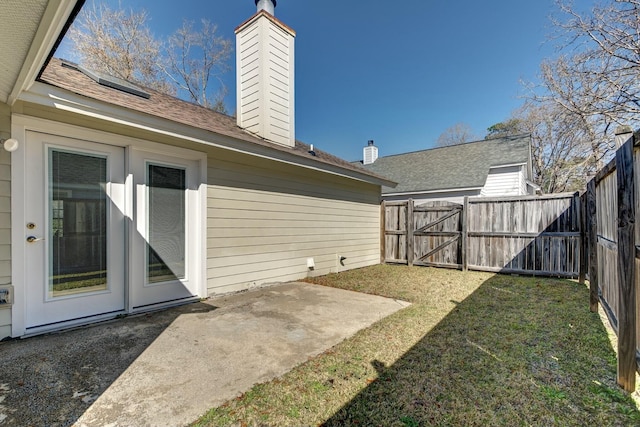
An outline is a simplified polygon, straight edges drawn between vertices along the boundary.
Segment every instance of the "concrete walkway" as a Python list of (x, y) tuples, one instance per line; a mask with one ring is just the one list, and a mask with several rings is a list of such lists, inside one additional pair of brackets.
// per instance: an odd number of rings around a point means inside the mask
[(207, 410), (237, 396), (255, 384), (273, 379), (382, 318), (408, 305), (395, 300), (302, 283), (289, 283), (145, 315), (131, 317), (62, 333), (21, 340), (0, 343), (0, 426), (180, 426), (192, 422)]

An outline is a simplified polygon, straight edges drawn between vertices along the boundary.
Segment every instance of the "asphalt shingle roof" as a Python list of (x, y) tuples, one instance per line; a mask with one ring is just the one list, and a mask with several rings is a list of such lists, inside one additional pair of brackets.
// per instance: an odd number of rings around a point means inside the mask
[(146, 88), (140, 88), (150, 96), (143, 97), (101, 84), (74, 66), (63, 65), (63, 61), (53, 57), (40, 76), (40, 81), (69, 91), (76, 94), (107, 103), (193, 127), (199, 129), (212, 132), (242, 141), (251, 143), (277, 151), (286, 152), (298, 157), (333, 166), (370, 177), (373, 182), (389, 182), (386, 178), (378, 175), (373, 171), (362, 168), (324, 151), (314, 148), (314, 155), (310, 154), (310, 145), (297, 141), (294, 147), (281, 146), (260, 138), (249, 133), (238, 126), (235, 118), (171, 96)]
[(514, 136), (491, 139), (444, 147), (378, 158), (373, 164), (360, 166), (367, 170), (386, 177), (398, 183), (396, 188), (383, 187), (382, 193), (406, 193), (465, 188), (478, 188), (484, 186), (491, 167), (504, 165), (528, 163), (530, 154), (530, 135), (518, 135)]

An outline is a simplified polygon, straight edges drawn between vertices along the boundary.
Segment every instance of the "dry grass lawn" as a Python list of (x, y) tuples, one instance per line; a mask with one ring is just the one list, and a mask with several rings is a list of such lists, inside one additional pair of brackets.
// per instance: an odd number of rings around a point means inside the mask
[(312, 283), (369, 293), (410, 301), (413, 305), (371, 326), (319, 356), (306, 362), (279, 379), (256, 386), (238, 398), (212, 410), (194, 424), (200, 426), (238, 425), (293, 426), (311, 425), (448, 426), (640, 426), (640, 415), (632, 399), (616, 386), (616, 358), (599, 315), (590, 313), (588, 289), (574, 281), (519, 277), (414, 267), (381, 265), (364, 269), (310, 279)]

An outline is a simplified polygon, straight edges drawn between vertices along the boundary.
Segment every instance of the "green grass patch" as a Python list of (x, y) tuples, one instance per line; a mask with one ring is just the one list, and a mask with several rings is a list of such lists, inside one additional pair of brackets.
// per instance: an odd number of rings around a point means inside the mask
[(53, 291), (58, 292), (82, 288), (106, 285), (106, 270), (102, 271), (95, 271), (80, 273), (57, 275), (53, 277)]
[(640, 425), (640, 415), (632, 399), (616, 385), (616, 358), (607, 334), (598, 315), (589, 312), (589, 296), (587, 287), (568, 280), (517, 277), (482, 273), (383, 265), (310, 279), (314, 283), (410, 301), (413, 305), (382, 320), (276, 380), (256, 386), (242, 396), (212, 410), (194, 424), (200, 426), (246, 425), (286, 426), (315, 425), (339, 426), (352, 425), (416, 426), (539, 426), (579, 426), (588, 425), (629, 426)]

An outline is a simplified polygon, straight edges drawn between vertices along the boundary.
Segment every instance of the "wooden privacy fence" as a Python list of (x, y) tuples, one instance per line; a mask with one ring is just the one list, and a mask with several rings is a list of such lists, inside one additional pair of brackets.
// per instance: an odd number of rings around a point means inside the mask
[(540, 275), (577, 278), (580, 272), (581, 238), (581, 205), (578, 193), (510, 198), (473, 198), (467, 200), (467, 232), (468, 236), (467, 265), (469, 269), (497, 272)]
[(577, 193), (542, 196), (529, 196), (494, 198), (466, 198), (463, 205), (444, 202), (436, 202), (415, 206), (413, 201), (401, 202), (384, 202), (382, 207), (384, 228), (383, 249), (383, 261), (389, 263), (443, 267), (499, 272), (567, 277), (578, 277), (581, 269), (582, 240), (581, 235), (581, 202)]
[(588, 266), (591, 294), (591, 310), (596, 312), (600, 301), (618, 337), (618, 383), (628, 391), (635, 391), (635, 374), (639, 368), (640, 320), (638, 305), (640, 274), (640, 227), (635, 227), (636, 220), (640, 214), (640, 172), (640, 139), (637, 133), (617, 150), (615, 158), (588, 183), (586, 195), (585, 235), (587, 239), (588, 255)]

